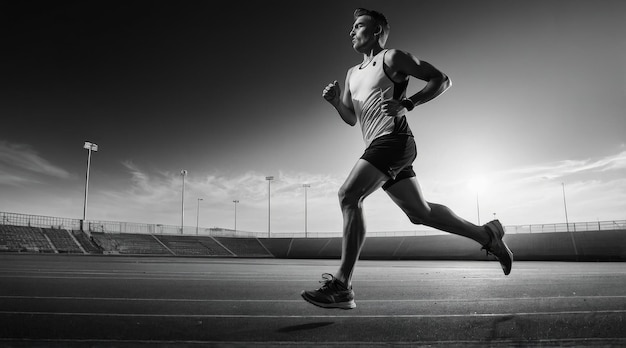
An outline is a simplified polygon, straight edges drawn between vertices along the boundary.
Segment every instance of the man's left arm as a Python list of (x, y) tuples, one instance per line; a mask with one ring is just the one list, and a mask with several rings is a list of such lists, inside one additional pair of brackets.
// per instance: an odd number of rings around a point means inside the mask
[[(435, 98), (443, 93), (451, 86), (451, 82), (448, 76), (427, 62), (418, 59), (409, 53), (398, 50), (390, 50), (385, 58), (385, 62), (388, 67), (388, 71), (391, 78), (397, 82), (405, 80), (411, 76), (426, 82), (424, 88), (415, 94), (402, 101), (400, 105), (410, 111), (413, 107), (427, 102)], [(392, 117), (393, 109), (397, 109), (398, 105), (393, 105), (393, 100), (386, 104)]]

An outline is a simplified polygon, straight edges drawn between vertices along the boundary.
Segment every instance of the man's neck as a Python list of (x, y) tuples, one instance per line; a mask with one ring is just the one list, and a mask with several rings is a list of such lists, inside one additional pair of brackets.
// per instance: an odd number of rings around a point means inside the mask
[(377, 45), (378, 46), (373, 47), (367, 51), (365, 52), (363, 52), (363, 62), (368, 62), (372, 60), (374, 56), (375, 56), (383, 50), (383, 48)]

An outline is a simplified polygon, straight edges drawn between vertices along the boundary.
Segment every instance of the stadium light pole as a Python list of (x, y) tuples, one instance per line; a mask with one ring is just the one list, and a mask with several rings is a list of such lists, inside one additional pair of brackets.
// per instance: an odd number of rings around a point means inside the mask
[(88, 195), (89, 177), (90, 171), (91, 153), (92, 151), (97, 152), (98, 150), (98, 145), (94, 143), (88, 142), (90, 141), (85, 141), (84, 145), (84, 149), (88, 149), (88, 158), (86, 176), (85, 190), (84, 201), (83, 218), (81, 222), (81, 230), (85, 231), (84, 230), (83, 225), (86, 220), (87, 205), (88, 199)]
[(198, 235), (199, 227), (199, 213), (200, 201), (204, 201), (203, 200), (202, 198), (198, 198), (197, 201), (197, 218), (196, 231), (196, 235)]
[(477, 218), (478, 225), (480, 225), (480, 213), (479, 198), (479, 194), (481, 190), (485, 187), (486, 183), (486, 181), (484, 177), (479, 177), (474, 178), (470, 180), (469, 185), (470, 189), (475, 191), (476, 195)]
[[(565, 214), (566, 222), (566, 230), (570, 235), (570, 236), (572, 243), (572, 247), (574, 248), (575, 256), (575, 261), (579, 261), (578, 251), (575, 239), (573, 233), (573, 231), (570, 231), (569, 225), (569, 221), (568, 217), (566, 200), (565, 191), (565, 185), (562, 181), (561, 185), (562, 185), (563, 198)], [(574, 230), (575, 232), (575, 227)]]
[(274, 177), (272, 176), (267, 176), (266, 179), (268, 182), (268, 238), (271, 238), (271, 190), (271, 183), (274, 179)]
[(183, 234), (184, 226), (184, 201), (185, 181), (185, 177), (188, 173), (188, 171), (183, 169), (180, 173), (182, 177), (182, 188), (181, 207), (181, 234)]
[(562, 187), (563, 198), (565, 214), (566, 222), (566, 229), (568, 233), (569, 231), (569, 224), (568, 217), (566, 200), (565, 191), (565, 184), (563, 183), (561, 183)]
[(309, 184), (303, 184), (302, 186), (304, 189), (304, 211), (305, 215), (304, 213), (305, 230), (304, 228), (305, 233), (305, 237), (306, 239), (308, 234), (307, 221), (307, 189), (311, 187), (311, 185)]
[(476, 194), (476, 198), (477, 214), (477, 218), (478, 224), (480, 227), (480, 216), (479, 199), (479, 194), (477, 190)]
[(233, 200), (234, 206), (234, 229), (235, 235), (237, 232), (237, 205), (239, 202), (239, 200)]

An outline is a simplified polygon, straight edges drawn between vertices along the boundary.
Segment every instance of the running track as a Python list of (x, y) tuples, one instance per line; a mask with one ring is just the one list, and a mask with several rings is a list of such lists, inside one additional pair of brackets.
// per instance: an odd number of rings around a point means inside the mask
[(338, 260), (233, 259), (0, 254), (0, 347), (60, 347), (211, 346), (240, 347), (295, 346), (459, 346), (626, 346), (626, 266), (618, 263), (516, 262), (510, 276), (504, 277), (497, 262), (461, 261), (360, 261), (354, 276), (357, 308), (349, 311), (320, 309), (304, 302), (299, 295), (302, 289), (316, 288), (322, 272), (335, 272)]

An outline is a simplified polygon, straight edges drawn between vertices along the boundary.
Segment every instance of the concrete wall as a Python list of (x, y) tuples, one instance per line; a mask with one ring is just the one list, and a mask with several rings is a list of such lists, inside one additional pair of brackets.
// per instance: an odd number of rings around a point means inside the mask
[[(605, 231), (516, 234), (505, 235), (505, 240), (513, 252), (515, 260), (604, 261), (626, 261), (626, 229)], [(409, 260), (430, 259), (453, 260), (457, 259), (472, 260), (487, 260), (485, 253), (479, 244), (466, 238), (452, 235), (437, 235), (433, 236), (387, 237), (373, 237), (367, 238), (360, 259)], [(275, 257), (282, 258), (323, 259), (338, 259), (341, 255), (341, 238), (289, 238), (269, 239), (258, 239)]]

